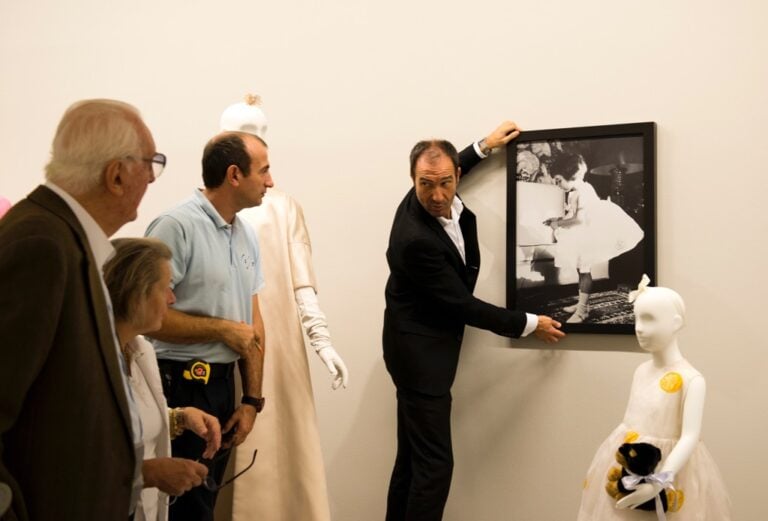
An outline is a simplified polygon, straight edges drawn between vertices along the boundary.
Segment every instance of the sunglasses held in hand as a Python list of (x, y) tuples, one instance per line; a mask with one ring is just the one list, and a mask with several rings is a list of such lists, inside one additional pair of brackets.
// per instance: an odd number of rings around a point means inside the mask
[(232, 449), (219, 450), (219, 454), (210, 459), (200, 458), (199, 462), (208, 468), (209, 472), (203, 482), (203, 485), (208, 491), (215, 492), (232, 483), (237, 478), (249, 470), (254, 464), (257, 453), (257, 449), (254, 449), (251, 462), (242, 470), (229, 479), (221, 483), (216, 483), (215, 479), (212, 474), (212, 469), (215, 465), (217, 463), (228, 456)]

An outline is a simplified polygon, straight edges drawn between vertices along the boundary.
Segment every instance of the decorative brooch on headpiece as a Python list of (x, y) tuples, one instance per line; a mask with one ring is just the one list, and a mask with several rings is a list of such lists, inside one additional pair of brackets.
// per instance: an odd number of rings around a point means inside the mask
[(639, 295), (645, 291), (647, 287), (650, 282), (650, 278), (644, 273), (638, 285), (636, 290), (630, 292), (628, 296), (628, 300), (631, 304), (637, 299)]
[(250, 94), (246, 94), (244, 102), (245, 101), (246, 105), (255, 106), (260, 106), (262, 102), (261, 97), (258, 95)]

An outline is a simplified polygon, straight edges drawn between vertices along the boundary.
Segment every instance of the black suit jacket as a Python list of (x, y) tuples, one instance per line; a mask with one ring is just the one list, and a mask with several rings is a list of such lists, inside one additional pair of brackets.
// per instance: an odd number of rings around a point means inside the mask
[(0, 481), (10, 483), (14, 496), (13, 508), (2, 519), (61, 520), (123, 520), (127, 518), (134, 471), (135, 457), (130, 428), (130, 416), (101, 281), (83, 229), (65, 202), (48, 188), (39, 187), (0, 219), (0, 388)]
[[(387, 257), (390, 273), (385, 292), (386, 306), (384, 321), (383, 346), (386, 366), (396, 386), (438, 396), (449, 392), (455, 376), (464, 329), (466, 324), (509, 337), (519, 337), (527, 323), (525, 313), (510, 310), (487, 303), (474, 297), (473, 293), (479, 272), (480, 258), (475, 215), (465, 206), (459, 221), (465, 244), (466, 265), (457, 249), (438, 221), (421, 206), (412, 187), (396, 211), (390, 237)], [(471, 145), (460, 153), (460, 165), (464, 174), (468, 173), (480, 160)]]

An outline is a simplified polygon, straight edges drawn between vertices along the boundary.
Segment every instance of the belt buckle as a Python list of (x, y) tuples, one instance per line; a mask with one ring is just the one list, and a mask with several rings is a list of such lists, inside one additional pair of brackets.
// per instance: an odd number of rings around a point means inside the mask
[(210, 364), (200, 359), (193, 359), (188, 362), (182, 376), (186, 380), (207, 385), (211, 374), (211, 369)]

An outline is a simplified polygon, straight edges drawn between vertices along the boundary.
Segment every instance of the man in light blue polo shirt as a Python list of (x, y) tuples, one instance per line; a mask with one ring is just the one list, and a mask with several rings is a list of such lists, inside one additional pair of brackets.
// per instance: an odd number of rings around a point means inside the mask
[[(152, 334), (169, 407), (195, 406), (217, 416), (223, 426), (222, 433), (231, 435), (229, 446), (240, 445), (252, 429), (257, 414), (263, 408), (262, 385), (264, 346), (264, 328), (259, 309), (258, 294), (263, 284), (258, 243), (252, 229), (238, 218), (236, 213), (242, 209), (259, 205), (268, 188), (273, 186), (266, 147), (263, 140), (251, 134), (228, 132), (216, 136), (206, 145), (202, 159), (204, 189), (195, 191), (192, 197), (155, 219), (148, 227), (146, 235), (160, 239), (172, 249), (172, 285), (177, 301), (168, 312), (160, 331)], [(169, 521), (212, 520), (217, 492), (217, 484), (221, 483), (229, 455), (227, 450), (208, 463), (209, 474), (215, 481), (181, 496), (170, 506)], [(201, 457), (204, 447), (199, 437), (182, 434), (172, 441), (173, 456), (196, 459)], [(242, 403), (235, 408), (234, 373), (235, 361), (239, 367), (243, 385)]]

